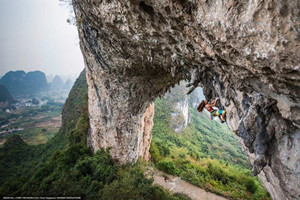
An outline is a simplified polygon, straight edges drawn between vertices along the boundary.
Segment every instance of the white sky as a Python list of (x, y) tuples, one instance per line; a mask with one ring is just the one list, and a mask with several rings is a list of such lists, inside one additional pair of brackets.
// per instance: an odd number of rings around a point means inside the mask
[(0, 76), (11, 70), (22, 70), (26, 71), (41, 70), (47, 74), (70, 75), (78, 74), (82, 71), (84, 67), (82, 55), (80, 51), (77, 31), (75, 25), (69, 25), (66, 21), (70, 14), (70, 9), (66, 5), (62, 5), (58, 0), (0, 0)]

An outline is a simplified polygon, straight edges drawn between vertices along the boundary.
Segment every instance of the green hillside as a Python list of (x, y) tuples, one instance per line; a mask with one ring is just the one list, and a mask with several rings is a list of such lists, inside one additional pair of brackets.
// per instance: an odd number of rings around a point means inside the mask
[(3, 107), (9, 107), (10, 104), (14, 102), (14, 99), (13, 98), (5, 86), (1, 85), (0, 86), (0, 108)]
[(251, 166), (241, 148), (235, 135), (229, 130), (227, 126), (222, 124), (217, 120), (210, 120), (208, 114), (204, 113), (199, 113), (191, 105), (200, 100), (194, 94), (190, 94), (189, 109), (191, 121), (188, 125), (182, 132), (178, 133), (170, 128), (171, 118), (171, 113), (174, 109), (174, 104), (185, 99), (184, 95), (186, 91), (182, 84), (172, 89), (171, 93), (167, 94), (162, 98), (155, 101), (155, 107), (154, 126), (152, 131), (153, 137), (150, 151), (156, 166), (165, 172), (179, 176), (193, 184), (215, 193), (234, 199), (270, 199), (270, 197), (262, 186), (257, 177), (253, 177), (250, 170)]
[[(67, 134), (74, 128), (82, 113), (83, 107), (88, 103), (84, 100), (87, 92), (87, 86), (84, 70), (75, 82), (74, 86), (67, 99), (62, 111), (63, 115), (62, 120), (63, 125), (57, 134), (45, 144), (33, 146), (27, 144), (23, 142), (20, 136), (15, 135), (8, 139), (4, 145), (4, 147), (0, 149), (0, 187), (1, 185), (0, 193), (8, 193), (12, 190), (15, 191), (15, 185), (21, 185), (28, 180), (35, 171), (50, 158), (54, 151), (64, 149), (68, 146)], [(70, 109), (71, 106), (75, 109)]]

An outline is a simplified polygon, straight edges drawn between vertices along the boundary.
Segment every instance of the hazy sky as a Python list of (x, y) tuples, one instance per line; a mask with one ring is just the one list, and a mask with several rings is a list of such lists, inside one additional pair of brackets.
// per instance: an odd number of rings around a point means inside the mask
[(70, 75), (79, 74), (84, 67), (83, 60), (80, 50), (78, 37), (75, 25), (69, 25), (66, 21), (69, 16), (70, 10), (66, 5), (62, 5), (58, 0), (0, 0), (0, 76), (4, 75), (7, 71), (14, 70), (22, 70), (26, 71), (41, 70), (47, 74)]

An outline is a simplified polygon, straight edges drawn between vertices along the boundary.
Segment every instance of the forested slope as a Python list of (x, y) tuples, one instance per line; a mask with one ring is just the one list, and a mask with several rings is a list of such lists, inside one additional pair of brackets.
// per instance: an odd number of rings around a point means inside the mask
[(35, 146), (31, 146), (27, 144), (18, 136), (11, 137), (0, 151), (1, 181), (0, 186), (0, 196), (75, 196), (84, 199), (126, 199), (183, 200), (188, 198), (181, 194), (174, 195), (158, 186), (152, 186), (153, 180), (145, 178), (144, 169), (145, 163), (139, 162), (133, 165), (130, 164), (122, 166), (114, 162), (109, 153), (109, 150), (100, 150), (94, 154), (90, 148), (86, 146), (86, 139), (89, 126), (88, 124), (87, 101), (87, 86), (84, 72), (82, 72), (70, 93), (62, 112), (63, 116), (63, 121), (61, 129), (54, 138), (44, 145)]

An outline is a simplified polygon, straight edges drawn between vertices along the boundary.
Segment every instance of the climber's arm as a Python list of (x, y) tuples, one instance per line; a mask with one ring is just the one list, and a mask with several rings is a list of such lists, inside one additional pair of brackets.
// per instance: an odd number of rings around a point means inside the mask
[(212, 101), (210, 105), (214, 107), (216, 106), (217, 100), (220, 98), (216, 98), (213, 102)]

